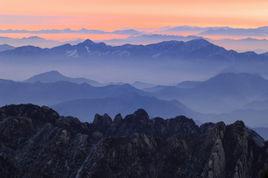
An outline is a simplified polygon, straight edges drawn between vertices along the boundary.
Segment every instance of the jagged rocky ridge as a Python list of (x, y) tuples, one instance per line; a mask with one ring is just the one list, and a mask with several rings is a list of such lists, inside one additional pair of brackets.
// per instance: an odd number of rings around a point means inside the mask
[(214, 124), (209, 123), (198, 126), (192, 120), (182, 116), (165, 120), (161, 118), (150, 119), (147, 113), (141, 109), (132, 114), (125, 117), (118, 115), (112, 120), (108, 115), (96, 115), (93, 123), (81, 123), (78, 119), (70, 117), (62, 117), (49, 108), (32, 105), (11, 105), (0, 108), (0, 177), (18, 177), (22, 178), (39, 177), (88, 177), (101, 178), (130, 177), (165, 178), (169, 177), (192, 178), (253, 178), (262, 177), (267, 167), (267, 143), (253, 131), (248, 128), (240, 120), (228, 126), (222, 122)]

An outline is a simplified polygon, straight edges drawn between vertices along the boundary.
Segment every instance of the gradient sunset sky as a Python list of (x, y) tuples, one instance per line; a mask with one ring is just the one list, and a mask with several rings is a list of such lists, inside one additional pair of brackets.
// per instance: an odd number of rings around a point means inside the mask
[(264, 26), (268, 25), (268, 0), (0, 0), (0, 29), (27, 29), (70, 28), (74, 29), (85, 28), (109, 30), (124, 28), (153, 28), (165, 26), (187, 25), (202, 26), (221, 26), (244, 27), (251, 27)]

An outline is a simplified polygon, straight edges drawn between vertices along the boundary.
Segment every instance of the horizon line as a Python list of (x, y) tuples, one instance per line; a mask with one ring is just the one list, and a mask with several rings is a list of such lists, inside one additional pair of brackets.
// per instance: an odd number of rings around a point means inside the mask
[(256, 29), (266, 27), (268, 27), (268, 23), (267, 25), (258, 26), (250, 27), (243, 27), (224, 25), (210, 25), (206, 26), (200, 25), (173, 25), (169, 26), (153, 27), (142, 28), (138, 27), (130, 27), (116, 28), (113, 30), (106, 30), (102, 28), (90, 28), (86, 27), (76, 28), (40, 28), (36, 29), (24, 28), (0, 28), (0, 31), (17, 31), (36, 32), (40, 31), (57, 30), (66, 30), (75, 31), (88, 30), (92, 30), (101, 31), (109, 33), (115, 32), (121, 30), (142, 30), (161, 29), (169, 28), (182, 27), (201, 28), (222, 28), (241, 29)]

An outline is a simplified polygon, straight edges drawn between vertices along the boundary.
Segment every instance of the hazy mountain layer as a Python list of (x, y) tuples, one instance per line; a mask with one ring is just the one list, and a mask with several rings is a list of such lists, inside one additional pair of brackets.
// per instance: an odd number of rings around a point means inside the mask
[(8, 50), (14, 49), (14, 47), (6, 44), (2, 44), (2, 46), (0, 43), (0, 52), (2, 52)]
[(42, 73), (29, 78), (30, 79), (25, 80), (25, 82), (36, 83), (34, 82), (51, 83), (62, 81), (70, 82), (80, 84), (86, 83), (93, 86), (100, 86), (104, 85), (96, 81), (84, 78), (76, 78), (68, 77), (63, 75), (57, 71), (51, 71), (43, 73)]
[(82, 58), (92, 59), (99, 58), (103, 59), (118, 58), (123, 59), (127, 58), (146, 59), (146, 58), (153, 59), (185, 59), (216, 60), (239, 60), (268, 59), (267, 55), (259, 55), (253, 52), (238, 53), (238, 52), (231, 50), (227, 50), (221, 47), (215, 45), (203, 39), (195, 39), (186, 42), (180, 41), (166, 41), (154, 44), (144, 45), (132, 45), (128, 44), (120, 46), (110, 46), (103, 43), (96, 43), (90, 40), (85, 41), (76, 45), (72, 45), (68, 44), (48, 49), (49, 48), (43, 49), (38, 47), (30, 46), (26, 46), (13, 49), (14, 50), (4, 51), (0, 53), (0, 57), (5, 58), (11, 57), (15, 57), (48, 58)]
[(113, 97), (104, 98), (86, 99), (81, 99), (63, 102), (52, 106), (58, 112), (63, 115), (71, 115), (79, 118), (85, 121), (89, 121), (93, 118), (96, 113), (103, 114), (107, 113), (111, 116), (114, 116), (119, 113), (125, 115), (129, 113), (133, 112), (139, 108), (143, 108), (147, 110), (150, 116), (173, 117), (177, 115), (185, 115), (189, 117), (194, 117), (195, 115), (197, 119), (199, 114), (193, 111), (185, 106), (181, 103), (175, 100), (171, 101), (167, 101), (158, 99), (154, 97), (147, 96), (143, 96), (136, 94), (124, 94), (124, 95)]
[(217, 113), (228, 112), (242, 107), (246, 104), (255, 100), (263, 100), (267, 94), (268, 88), (268, 80), (267, 80), (260, 76), (255, 74), (239, 73), (224, 73), (215, 76), (207, 80), (197, 82), (193, 81), (183, 82), (176, 86), (164, 86), (155, 88), (147, 89), (147, 91), (152, 91), (153, 94), (158, 97), (168, 99), (178, 99), (187, 105), (198, 111), (207, 113), (212, 112)]
[(93, 98), (104, 98), (114, 96), (112, 97), (123, 95), (130, 93), (135, 93), (143, 95), (146, 95), (146, 93), (131, 86), (126, 84), (124, 85), (111, 85), (103, 87), (94, 87), (90, 85), (85, 83), (81, 84), (71, 83), (72, 82), (61, 81), (53, 83), (41, 83), (39, 82), (35, 83), (21, 82), (17, 82), (6, 80), (0, 80), (0, 95), (1, 99), (0, 103), (1, 105), (17, 103), (29, 103), (44, 104), (49, 105), (57, 103), (76, 99)]

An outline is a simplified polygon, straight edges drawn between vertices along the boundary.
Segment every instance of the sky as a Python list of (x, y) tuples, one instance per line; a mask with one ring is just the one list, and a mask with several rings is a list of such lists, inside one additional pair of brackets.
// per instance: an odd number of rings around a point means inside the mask
[(201, 26), (216, 26), (249, 27), (266, 26), (268, 17), (268, 0), (0, 0), (0, 29), (46, 29), (57, 28), (55, 29), (70, 28), (74, 29), (85, 28), (111, 30), (125, 28), (154, 28), (166, 26), (186, 25)]

